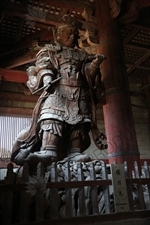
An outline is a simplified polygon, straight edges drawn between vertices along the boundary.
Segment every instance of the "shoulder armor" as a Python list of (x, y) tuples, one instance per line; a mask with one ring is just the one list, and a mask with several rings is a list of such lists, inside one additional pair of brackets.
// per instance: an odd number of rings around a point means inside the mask
[(57, 45), (49, 44), (47, 44), (43, 47), (52, 52), (56, 52), (61, 50), (61, 46)]
[(36, 57), (38, 57), (40, 55), (45, 53), (49, 51), (50, 52), (56, 52), (61, 50), (61, 46), (51, 44), (47, 44), (37, 53)]

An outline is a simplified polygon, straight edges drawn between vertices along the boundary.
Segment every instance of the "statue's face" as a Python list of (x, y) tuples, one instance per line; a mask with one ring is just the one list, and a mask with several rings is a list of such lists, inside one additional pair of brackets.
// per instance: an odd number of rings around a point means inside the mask
[(75, 35), (75, 30), (73, 26), (65, 25), (63, 25), (59, 27), (56, 34), (57, 41), (63, 46), (70, 47), (74, 47)]

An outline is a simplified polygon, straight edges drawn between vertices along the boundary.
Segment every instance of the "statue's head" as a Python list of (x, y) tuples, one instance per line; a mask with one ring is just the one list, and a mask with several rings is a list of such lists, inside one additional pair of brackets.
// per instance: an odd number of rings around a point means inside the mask
[(74, 46), (79, 44), (77, 44), (78, 42), (79, 35), (78, 28), (78, 21), (77, 21), (72, 17), (71, 17), (68, 15), (64, 15), (62, 19), (62, 23), (59, 26), (56, 32), (56, 41), (62, 46), (70, 47), (74, 47)]

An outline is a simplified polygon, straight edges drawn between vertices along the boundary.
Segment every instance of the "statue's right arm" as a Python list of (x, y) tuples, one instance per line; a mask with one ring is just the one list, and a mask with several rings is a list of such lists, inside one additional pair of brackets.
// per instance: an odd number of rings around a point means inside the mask
[(30, 73), (30, 68), (32, 67), (29, 67), (27, 71), (28, 77), (27, 85), (32, 93), (36, 91), (43, 86), (47, 86), (54, 78), (55, 70), (51, 61), (50, 53), (47, 48), (42, 48), (38, 53), (36, 57), (37, 57), (36, 61), (35, 66)]

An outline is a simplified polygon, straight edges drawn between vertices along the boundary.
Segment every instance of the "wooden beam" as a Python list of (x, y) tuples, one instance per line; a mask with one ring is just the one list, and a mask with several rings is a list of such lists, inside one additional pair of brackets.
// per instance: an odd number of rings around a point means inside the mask
[(4, 66), (5, 68), (10, 69), (15, 68), (19, 66), (27, 64), (35, 61), (36, 59), (36, 54), (37, 54), (39, 50), (35, 50), (37, 51), (30, 52), (26, 54), (25, 55), (15, 59), (8, 61)]
[(138, 69), (145, 70), (149, 73), (147, 74), (150, 74), (150, 68), (148, 67), (140, 66), (132, 64), (126, 64), (126, 66), (130, 68), (133, 67)]
[(36, 103), (38, 99), (39, 96), (35, 95), (27, 95), (18, 93), (6, 92), (0, 92), (0, 99), (7, 100), (17, 101), (18, 103), (18, 101), (25, 102), (31, 102)]
[(97, 31), (97, 25), (89, 22), (85, 22), (82, 16), (82, 13), (86, 7), (89, 11), (93, 11), (94, 9), (94, 4), (89, 2), (89, 4), (85, 4), (88, 2), (84, 1), (85, 2), (78, 1), (78, 3), (75, 1), (73, 4), (72, 0), (70, 5), (70, 1), (58, 0), (60, 1), (50, 1), (51, 5), (54, 5), (61, 9), (59, 14), (45, 13), (45, 15), (40, 17), (37, 12), (36, 14), (34, 8), (32, 13), (28, 10), (28, 6), (26, 7), (23, 6), (19, 4), (7, 2), (8, 3), (4, 2), (1, 3), (1, 7), (3, 8), (6, 13), (6, 15), (11, 15), (9, 16), (23, 18), (24, 20), (28, 20), (46, 24), (55, 26), (57, 27), (61, 22), (61, 18), (64, 14), (64, 10), (63, 10), (64, 8), (67, 14), (67, 11), (74, 12), (77, 19), (82, 21), (82, 29), (85, 30), (89, 28), (96, 29)]
[(150, 1), (148, 0), (138, 0), (138, 3), (141, 9), (142, 8), (150, 7)]
[(19, 108), (14, 108), (4, 107), (0, 107), (0, 115), (3, 116), (14, 116), (23, 117), (27, 117), (31, 118), (32, 117), (32, 113), (33, 109)]
[[(62, 10), (60, 10), (63, 14), (68, 12), (69, 11), (71, 13), (75, 12), (78, 15), (76, 16), (82, 17), (81, 15), (83, 11), (85, 8), (92, 12), (93, 9), (94, 11), (95, 4), (93, 4), (93, 2), (88, 1), (84, 0), (80, 1), (80, 0), (73, 1), (67, 0), (56, 0), (58, 1), (52, 0), (47, 0), (46, 3), (49, 4), (50, 7), (60, 8)], [(30, 13), (28, 9), (29, 6), (30, 8), (29, 4), (26, 4), (26, 7), (20, 4), (19, 4), (8, 2), (3, 1), (2, 3), (1, 1), (1, 8), (7, 12), (7, 11), (10, 12), (14, 13), (15, 12), (26, 14), (26, 16), (27, 18), (27, 14), (29, 14)], [(37, 5), (37, 9), (38, 7), (40, 5)]]
[(126, 36), (123, 41), (123, 44), (126, 48), (126, 46), (131, 39), (138, 33), (140, 29), (136, 27), (134, 28), (133, 29), (129, 34), (129, 35)]
[(36, 33), (31, 34), (20, 40), (20, 42), (16, 44), (12, 45), (9, 44), (9, 46), (7, 45), (5, 49), (3, 48), (0, 53), (0, 57), (6, 55), (10, 54), (19, 50), (26, 48), (30, 46), (33, 40), (37, 39), (42, 42), (42, 41), (46, 41), (48, 42), (53, 39), (52, 31), (46, 30), (47, 29), (43, 29), (39, 31), (34, 32)]
[[(145, 55), (135, 62), (134, 66), (133, 66), (129, 68), (128, 67), (127, 74), (129, 74), (143, 62), (148, 58), (150, 57), (150, 51), (145, 54)], [(149, 75), (149, 71), (148, 69), (148, 73)]]
[(0, 72), (1, 80), (6, 81), (14, 82), (19, 83), (26, 83), (28, 78), (27, 79), (27, 75), (25, 71), (12, 70), (0, 68)]
[(150, 52), (150, 49), (148, 48), (135, 45), (130, 44), (126, 44), (125, 48), (128, 48), (137, 50), (142, 51), (146, 53), (146, 52)]

